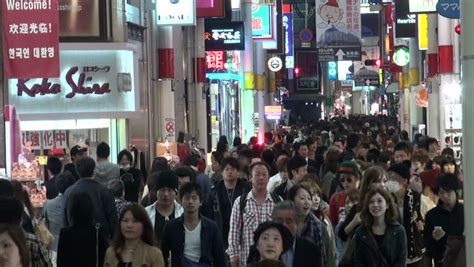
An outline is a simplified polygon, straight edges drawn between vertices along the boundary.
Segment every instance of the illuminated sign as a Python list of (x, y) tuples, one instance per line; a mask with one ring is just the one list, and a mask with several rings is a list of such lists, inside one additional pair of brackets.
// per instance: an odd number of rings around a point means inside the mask
[(221, 71), (225, 71), (225, 64), (226, 60), (225, 59), (225, 55), (224, 51), (209, 51), (207, 52), (206, 53), (206, 66), (207, 72)]
[(399, 66), (404, 66), (408, 64), (410, 60), (409, 49), (406, 47), (398, 47), (400, 48), (396, 48), (393, 57), (394, 63)]
[(408, 4), (408, 0), (397, 0), (395, 8), (395, 30), (396, 38), (417, 38), (417, 15), (410, 13)]
[(271, 58), (270, 58), (267, 63), (268, 67), (271, 71), (276, 72), (282, 69), (283, 65), (283, 62), (280, 57), (276, 56), (275, 56)]
[(259, 0), (252, 0), (252, 35), (254, 39), (273, 39), (273, 25), (274, 13), (273, 6), (269, 5), (263, 5), (259, 4)]
[(285, 66), (287, 69), (290, 68), (294, 68), (294, 55), (293, 24), (293, 14), (291, 13), (284, 13), (283, 16), (283, 21), (285, 46)]
[(436, 12), (436, 6), (438, 2), (438, 0), (428, 0), (430, 1), (422, 0), (409, 0), (409, 9), (410, 13), (425, 13)]
[(352, 61), (338, 61), (337, 67), (338, 71), (337, 70), (338, 76), (338, 80), (351, 80), (353, 79), (353, 75), (352, 74), (349, 70), (350, 66), (353, 64)]
[(205, 42), (205, 47), (206, 51), (214, 51), (237, 50), (245, 50), (244, 33), (244, 22), (221, 22), (217, 23), (205, 23), (205, 32), (204, 36)]
[(336, 80), (337, 78), (337, 62), (333, 61), (329, 61), (331, 62), (328, 62), (328, 74), (329, 80)]
[(419, 49), (422, 50), (427, 50), (428, 48), (428, 15), (426, 14), (419, 14), (418, 17), (418, 35)]
[(282, 106), (265, 106), (264, 109), (264, 111), (266, 119), (271, 120), (280, 120), (281, 118), (282, 110)]
[(196, 0), (156, 0), (156, 9), (157, 25), (165, 26), (166, 25), (179, 25), (183, 26), (188, 25), (195, 25), (196, 21)]

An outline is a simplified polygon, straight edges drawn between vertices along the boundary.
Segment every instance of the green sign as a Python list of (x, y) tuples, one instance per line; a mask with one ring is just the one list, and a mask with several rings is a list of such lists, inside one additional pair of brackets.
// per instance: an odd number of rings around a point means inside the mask
[(259, 0), (252, 0), (252, 34), (253, 38), (258, 39), (272, 39), (273, 37), (272, 25), (273, 25), (273, 5), (267, 5), (259, 4)]
[(410, 60), (409, 49), (406, 47), (398, 47), (400, 48), (396, 48), (393, 57), (394, 63), (399, 66), (404, 66), (408, 64)]

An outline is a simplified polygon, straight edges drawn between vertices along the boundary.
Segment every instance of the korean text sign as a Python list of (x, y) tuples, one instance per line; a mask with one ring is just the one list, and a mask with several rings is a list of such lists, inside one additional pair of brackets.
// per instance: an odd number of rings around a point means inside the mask
[(59, 77), (59, 51), (58, 0), (2, 0), (2, 15), (3, 31), (2, 31), (4, 43), (3, 49), (5, 74), (7, 78), (24, 78), (55, 77)]

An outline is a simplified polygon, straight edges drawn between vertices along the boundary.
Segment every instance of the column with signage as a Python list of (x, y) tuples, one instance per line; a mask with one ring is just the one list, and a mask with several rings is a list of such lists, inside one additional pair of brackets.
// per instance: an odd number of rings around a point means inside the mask
[(252, 1), (244, 1), (242, 10), (244, 21), (252, 21), (252, 23), (245, 23), (245, 50), (243, 54), (244, 85), (241, 93), (241, 97), (240, 101), (241, 105), (241, 123), (242, 133), (241, 133), (243, 141), (249, 140), (255, 134), (254, 113), (254, 107), (253, 90), (255, 87), (253, 63), (254, 49), (253, 36), (252, 31), (253, 27), (252, 10)]

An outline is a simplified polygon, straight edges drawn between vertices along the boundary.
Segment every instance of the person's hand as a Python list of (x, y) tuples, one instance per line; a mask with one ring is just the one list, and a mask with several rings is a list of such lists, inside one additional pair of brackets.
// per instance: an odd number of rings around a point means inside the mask
[(354, 217), (353, 221), (358, 225), (362, 223), (361, 215), (360, 212), (357, 212)]
[(235, 256), (230, 259), (231, 265), (231, 267), (239, 267), (240, 261), (239, 262), (239, 257), (237, 256)]
[(424, 225), (423, 221), (420, 220), (416, 222), (417, 229), (420, 231), (423, 231), (424, 227)]
[(443, 227), (437, 226), (436, 226), (433, 231), (432, 233), (432, 237), (437, 241), (444, 237), (446, 233), (442, 228)]

